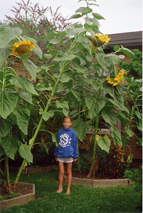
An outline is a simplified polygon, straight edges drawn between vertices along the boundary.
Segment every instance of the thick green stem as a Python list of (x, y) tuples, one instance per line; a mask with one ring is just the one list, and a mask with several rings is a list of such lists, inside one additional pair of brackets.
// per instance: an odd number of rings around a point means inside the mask
[(5, 160), (6, 174), (8, 186), (9, 189), (11, 189), (10, 177), (9, 170), (8, 158), (9, 157), (5, 155)]
[(78, 170), (81, 171), (80, 164), (80, 159), (79, 146), (80, 141), (81, 140), (77, 139), (78, 147)]
[[(77, 139), (78, 147), (78, 170), (81, 171), (80, 166), (80, 159), (79, 146), (80, 141), (81, 140)], [(81, 107), (79, 103), (78, 115), (78, 119), (80, 119), (80, 113)]]
[[(59, 82), (63, 72), (64, 72), (65, 64), (61, 67), (60, 72), (60, 73), (58, 77), (56, 82), (55, 83), (54, 87), (50, 96), (47, 103), (44, 111), (47, 112), (51, 103), (52, 100), (54, 96)], [(43, 121), (42, 115), (41, 117), (39, 123), (32, 138), (29, 141), (29, 149), (31, 150), (32, 147), (34, 143), (39, 131)], [(24, 159), (19, 170), (15, 180), (15, 181), (14, 185), (15, 183), (16, 185), (19, 180), (21, 174), (25, 166), (26, 162), (26, 160)]]
[(94, 133), (94, 143), (93, 150), (92, 163), (90, 168), (89, 175), (92, 173), (95, 163), (96, 152), (97, 142), (96, 137), (98, 129), (99, 117), (99, 113), (96, 118), (96, 121)]

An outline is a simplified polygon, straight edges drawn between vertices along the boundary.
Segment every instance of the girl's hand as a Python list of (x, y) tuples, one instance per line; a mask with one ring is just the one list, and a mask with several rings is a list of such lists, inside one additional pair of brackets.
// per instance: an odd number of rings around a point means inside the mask
[(56, 162), (58, 162), (58, 158), (55, 158)]
[(77, 160), (78, 159), (73, 159), (73, 162), (76, 162)]

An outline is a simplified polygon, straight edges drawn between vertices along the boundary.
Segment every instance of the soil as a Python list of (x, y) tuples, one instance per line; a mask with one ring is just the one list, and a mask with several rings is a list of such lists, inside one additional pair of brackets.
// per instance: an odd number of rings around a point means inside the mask
[(7, 191), (7, 189), (2, 185), (0, 185), (0, 197), (1, 195), (3, 199), (9, 199), (23, 195), (30, 193), (32, 193), (33, 189), (33, 188), (32, 184), (23, 183), (19, 183), (18, 182), (17, 187), (14, 188), (13, 186), (12, 189), (13, 187), (12, 192)]

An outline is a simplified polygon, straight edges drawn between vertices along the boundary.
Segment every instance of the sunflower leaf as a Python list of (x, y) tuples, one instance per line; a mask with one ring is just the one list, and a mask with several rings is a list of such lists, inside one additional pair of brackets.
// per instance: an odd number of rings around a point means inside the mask
[[(6, 91), (4, 93), (4, 98), (2, 98), (4, 99), (0, 98), (0, 116), (5, 119), (13, 112), (16, 106), (18, 101), (18, 97), (17, 93)], [(2, 92), (0, 92), (0, 97), (3, 97), (2, 96)]]
[(27, 91), (35, 95), (39, 95), (38, 94), (35, 89), (34, 86), (33, 86), (31, 81), (26, 78), (22, 75), (20, 75), (16, 77), (12, 77), (10, 80), (10, 82), (14, 85)]
[(0, 28), (0, 48), (3, 48), (11, 41), (17, 36), (19, 36), (22, 32), (22, 30), (20, 28), (16, 27), (12, 27), (5, 25), (1, 25)]
[(36, 81), (36, 75), (38, 71), (37, 67), (32, 61), (28, 59), (26, 60), (22, 59), (24, 65), (27, 70), (31, 76), (34, 81)]
[(3, 138), (2, 138), (0, 142), (0, 143), (3, 148), (6, 155), (10, 158), (14, 160), (15, 155), (18, 149), (20, 143), (18, 138), (15, 136), (8, 136)]
[(34, 163), (33, 162), (33, 156), (30, 150), (28, 145), (26, 144), (21, 144), (19, 148), (19, 152), (20, 156), (28, 162)]
[(13, 112), (16, 117), (16, 122), (19, 127), (19, 128), (23, 133), (25, 135), (29, 134), (27, 133), (29, 121), (30, 115), (30, 111), (29, 109), (24, 107), (25, 106), (21, 106), (20, 109), (15, 109), (14, 112)]
[(100, 148), (108, 153), (109, 153), (111, 143), (110, 139), (106, 136), (102, 137), (99, 137), (95, 140), (97, 140), (97, 143)]

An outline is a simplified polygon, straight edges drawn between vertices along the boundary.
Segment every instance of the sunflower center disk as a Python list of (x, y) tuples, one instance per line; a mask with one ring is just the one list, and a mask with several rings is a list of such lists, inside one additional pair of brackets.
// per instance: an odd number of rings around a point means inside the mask
[(23, 45), (19, 46), (17, 49), (16, 47), (16, 52), (20, 55), (27, 55), (30, 51), (30, 46), (28, 45)]

